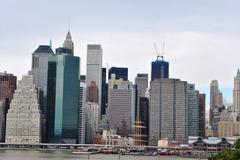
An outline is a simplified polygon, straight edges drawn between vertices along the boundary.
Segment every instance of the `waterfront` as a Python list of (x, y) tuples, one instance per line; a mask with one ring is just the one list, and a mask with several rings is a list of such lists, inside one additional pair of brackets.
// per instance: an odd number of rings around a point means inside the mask
[[(0, 160), (42, 160), (46, 159), (57, 160), (61, 159), (74, 160), (88, 160), (88, 156), (86, 155), (78, 155), (72, 154), (72, 152), (71, 151), (51, 150), (30, 150), (32, 149), (26, 150), (8, 150), (1, 149), (0, 152)], [(144, 159), (153, 160), (195, 160), (197, 159), (185, 158), (178, 157), (172, 156), (160, 156), (162, 157), (156, 156), (152, 156), (148, 157), (144, 156), (126, 156), (122, 155), (120, 158), (122, 160), (146, 160)], [(89, 160), (119, 160), (119, 156), (120, 155), (109, 155), (98, 154), (94, 155), (90, 155), (90, 156)]]

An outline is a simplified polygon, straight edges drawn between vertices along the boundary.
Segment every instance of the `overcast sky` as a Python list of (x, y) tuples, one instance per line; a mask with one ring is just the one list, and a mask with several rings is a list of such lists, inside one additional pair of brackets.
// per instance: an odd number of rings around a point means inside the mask
[(161, 50), (161, 44), (165, 42), (165, 51), (164, 55), (165, 59), (170, 62), (170, 76), (196, 84), (196, 88), (207, 93), (211, 79), (219, 80), (220, 87), (224, 91), (224, 95), (228, 101), (232, 101), (232, 95), (233, 79), (240, 64), (240, 0), (127, 0), (36, 0), (0, 0), (0, 71), (7, 71), (15, 74), (19, 78), (31, 68), (31, 54), (40, 44), (49, 44), (49, 40), (52, 39), (54, 48), (61, 46), (65, 38), (69, 25), (75, 46), (75, 55), (81, 57), (81, 73), (85, 74), (86, 70), (86, 50), (87, 44), (101, 44), (103, 49), (103, 68), (108, 63), (109, 67), (114, 66), (121, 66), (129, 68), (129, 77), (132, 81), (138, 72), (150, 73), (151, 61), (156, 60), (156, 54), (152, 43), (157, 42), (159, 50)]

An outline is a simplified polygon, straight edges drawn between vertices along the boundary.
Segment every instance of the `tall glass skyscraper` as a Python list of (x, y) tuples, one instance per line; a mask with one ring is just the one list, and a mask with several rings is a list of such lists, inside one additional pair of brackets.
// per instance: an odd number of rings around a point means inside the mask
[(47, 141), (55, 143), (77, 143), (78, 127), (78, 108), (79, 86), (79, 82), (80, 58), (75, 56), (67, 55), (56, 55), (49, 58), (48, 67), (48, 96), (47, 127)]
[(157, 60), (152, 62), (151, 65), (151, 81), (162, 78), (169, 78), (169, 62), (163, 60), (163, 59), (161, 60), (157, 59)]

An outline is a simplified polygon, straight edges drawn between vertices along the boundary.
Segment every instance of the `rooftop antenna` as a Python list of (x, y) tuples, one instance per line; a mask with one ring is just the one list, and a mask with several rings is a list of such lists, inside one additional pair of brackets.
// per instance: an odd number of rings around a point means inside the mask
[(163, 61), (164, 59), (163, 55), (165, 47), (165, 43), (163, 43), (163, 51), (161, 52), (163, 52), (161, 56), (161, 54), (158, 50), (156, 43), (155, 41), (154, 44), (154, 48), (157, 55), (157, 59), (158, 61), (160, 57)]
[(50, 39), (49, 45), (52, 50), (52, 40)]

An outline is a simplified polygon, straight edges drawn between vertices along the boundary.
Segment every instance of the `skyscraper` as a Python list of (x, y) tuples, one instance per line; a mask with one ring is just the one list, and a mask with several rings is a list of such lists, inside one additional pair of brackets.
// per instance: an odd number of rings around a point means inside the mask
[(91, 86), (92, 83), (95, 83), (97, 88), (98, 96), (98, 100), (97, 104), (100, 106), (99, 108), (99, 112), (97, 113), (101, 114), (101, 106), (102, 90), (102, 50), (101, 45), (98, 45), (92, 44), (87, 46), (87, 65), (86, 78), (87, 94), (88, 92), (88, 87)]
[[(39, 94), (39, 98), (40, 108), (45, 117), (46, 116), (47, 106), (47, 85), (48, 67), (48, 58), (53, 55), (54, 55), (54, 53), (50, 47), (51, 46), (45, 45), (40, 45), (32, 54), (32, 71), (34, 83), (36, 86), (38, 90)], [(41, 96), (42, 94), (42, 98)]]
[(0, 108), (0, 142), (4, 142), (5, 138), (6, 122), (6, 115), (7, 111), (9, 108), (10, 103), (13, 97), (14, 92), (16, 88), (16, 85), (17, 77), (12, 74), (9, 74), (6, 72), (2, 73), (0, 73), (0, 99), (1, 103)]
[(233, 110), (235, 113), (236, 111), (239, 116), (240, 112), (240, 73), (239, 69), (238, 69), (236, 77), (234, 79), (234, 83), (233, 98)]
[(139, 121), (140, 121), (142, 125), (141, 132), (141, 140), (142, 144), (147, 145), (148, 145), (149, 131), (149, 99), (146, 97), (140, 97), (139, 102)]
[(210, 125), (212, 125), (213, 121), (213, 110), (217, 107), (222, 107), (223, 105), (223, 97), (221, 91), (219, 90), (218, 81), (216, 80), (212, 80), (211, 84), (210, 85), (210, 105), (209, 120)]
[(111, 67), (108, 72), (108, 79), (111, 79), (111, 75), (114, 74), (115, 74), (116, 79), (120, 79), (121, 78), (126, 81), (127, 79), (128, 81), (128, 68), (120, 67)]
[(85, 133), (86, 143), (88, 144), (92, 144), (94, 143), (94, 139), (97, 131), (98, 130), (98, 126), (100, 117), (98, 116), (100, 116), (99, 111), (100, 111), (99, 109), (99, 105), (97, 103), (91, 102), (86, 102), (85, 109), (86, 113), (85, 111), (86, 117), (86, 129)]
[(102, 68), (102, 96), (101, 100), (102, 98), (101, 103), (101, 115), (105, 115), (106, 113), (107, 104), (108, 98), (107, 100), (108, 96), (108, 84), (106, 82), (106, 75), (107, 77), (106, 72), (106, 68)]
[(67, 55), (57, 55), (49, 57), (48, 68), (48, 101), (47, 122), (46, 120), (47, 126), (47, 141), (57, 143), (76, 143), (78, 135), (78, 109), (79, 105), (78, 101), (79, 97), (79, 82), (80, 58), (75, 56)]
[(71, 38), (71, 35), (69, 30), (66, 36), (66, 38), (63, 44), (63, 48), (66, 48), (71, 50), (71, 55), (74, 55), (74, 44)]
[(6, 121), (6, 115), (7, 111), (5, 101), (3, 98), (1, 101), (0, 99), (0, 142), (5, 142), (5, 137)]
[(206, 124), (205, 119), (205, 110), (206, 106), (205, 105), (205, 100), (206, 102), (205, 97), (206, 97), (205, 94), (199, 94), (199, 136), (204, 137), (205, 137), (205, 122)]
[(39, 108), (38, 97), (36, 88), (33, 82), (33, 76), (31, 75), (25, 75), (27, 76), (23, 76), (22, 80), (20, 80), (18, 84), (17, 89), (14, 94), (13, 100), (11, 101), (10, 108), (8, 111), (7, 115), (6, 132), (6, 143), (28, 143), (32, 144), (41, 142), (41, 131), (42, 119), (41, 112)]
[(140, 98), (142, 97), (145, 97), (145, 93), (148, 87), (148, 74), (141, 74), (139, 73), (135, 79), (135, 83), (137, 88), (137, 104), (136, 115), (137, 117), (135, 118), (138, 118), (139, 114)]
[(177, 140), (182, 141), (187, 139), (188, 135), (187, 125), (188, 123), (187, 119), (188, 115), (188, 107), (187, 100), (188, 102), (187, 91), (187, 82), (176, 79), (159, 79), (157, 80), (151, 81), (150, 88), (150, 97), (149, 120), (149, 145), (157, 145), (158, 140), (162, 138), (167, 138), (170, 140)]
[(169, 62), (163, 60), (163, 59), (161, 60), (157, 59), (157, 60), (152, 62), (151, 65), (151, 81), (155, 80), (156, 79), (165, 78), (169, 78)]
[(86, 116), (85, 106), (86, 104), (86, 77), (85, 75), (81, 75), (80, 78), (80, 83), (79, 98), (78, 119), (78, 143), (83, 144), (85, 144), (85, 138)]
[(197, 90), (195, 90), (195, 85), (193, 84), (189, 84), (187, 85), (188, 105), (188, 136), (199, 136), (199, 91)]
[(117, 130), (119, 135), (124, 136), (129, 136), (132, 130), (132, 127), (135, 121), (135, 100), (136, 96), (135, 93), (136, 89), (132, 84), (131, 82), (122, 80), (122, 79), (119, 80), (115, 78), (115, 75), (112, 75), (112, 77), (109, 81), (108, 96), (108, 104), (107, 115), (109, 122), (110, 129), (111, 128), (113, 128)]

